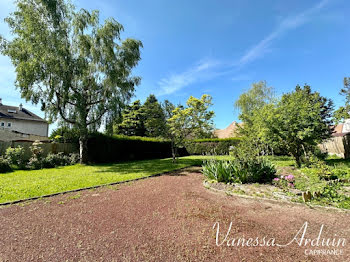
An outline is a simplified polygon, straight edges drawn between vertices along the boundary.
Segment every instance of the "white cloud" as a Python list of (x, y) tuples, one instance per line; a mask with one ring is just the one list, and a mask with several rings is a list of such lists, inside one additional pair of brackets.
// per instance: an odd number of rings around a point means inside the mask
[(158, 83), (160, 90), (157, 95), (166, 95), (171, 94), (187, 86), (196, 82), (200, 82), (201, 81), (210, 79), (216, 76), (217, 74), (215, 70), (220, 64), (213, 60), (203, 60), (198, 63), (184, 72), (176, 74), (173, 74), (168, 77), (161, 79)]
[[(202, 61), (184, 72), (173, 74), (168, 77), (161, 79), (158, 83), (160, 90), (157, 95), (166, 95), (174, 93), (194, 83), (224, 75), (231, 74), (240, 68), (248, 64), (265, 55), (266, 53), (271, 52), (271, 46), (274, 40), (291, 30), (298, 28), (308, 22), (313, 16), (316, 13), (326, 6), (330, 0), (322, 0), (317, 4), (306, 10), (293, 16), (289, 16), (281, 21), (274, 31), (269, 34), (239, 58), (237, 62), (229, 65), (212, 61)], [(239, 75), (232, 77), (232, 81), (248, 80), (249, 76), (239, 74)]]
[(309, 21), (314, 13), (318, 12), (321, 9), (330, 1), (328, 0), (322, 0), (322, 1), (310, 8), (296, 15), (285, 18), (277, 27), (277, 28), (268, 35), (257, 44), (247, 51), (239, 60), (235, 65), (238, 66), (242, 66), (251, 62), (263, 56), (270, 51), (270, 47), (273, 41), (274, 40), (290, 30), (295, 29), (303, 25)]

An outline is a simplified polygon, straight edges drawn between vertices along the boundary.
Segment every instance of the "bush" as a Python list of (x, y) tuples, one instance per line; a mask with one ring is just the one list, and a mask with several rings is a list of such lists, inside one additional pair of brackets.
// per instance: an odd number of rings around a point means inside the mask
[(80, 159), (80, 155), (77, 153), (71, 153), (68, 158), (69, 158), (69, 163), (70, 165), (74, 165), (78, 163), (79, 163)]
[(41, 169), (42, 167), (43, 162), (42, 160), (37, 158), (38, 157), (31, 157), (28, 162), (27, 164), (27, 168), (30, 169), (35, 169), (33, 170)]
[(9, 163), (8, 160), (3, 158), (4, 157), (0, 157), (0, 173), (4, 173), (12, 171), (12, 168), (11, 168)]
[(62, 166), (73, 165), (79, 162), (80, 159), (79, 154), (75, 153), (71, 153), (70, 155), (65, 155), (63, 154), (65, 153), (61, 152), (56, 154), (50, 153), (49, 153), (47, 157), (42, 160), (42, 167), (45, 168), (53, 168), (58, 166)]
[(50, 153), (49, 153), (47, 157), (43, 159), (42, 164), (44, 168), (52, 168), (58, 166), (62, 166), (69, 165), (70, 163), (70, 159), (69, 157), (64, 155), (63, 152), (61, 152), (56, 154)]
[(167, 140), (152, 138), (117, 136), (109, 136), (99, 133), (91, 135), (88, 141), (88, 157), (90, 162), (103, 163), (133, 160), (139, 160), (157, 158), (164, 158), (171, 157), (171, 143)]
[(232, 162), (228, 161), (222, 161), (211, 159), (212, 160), (208, 160), (204, 161), (204, 163), (202, 167), (202, 171), (205, 176), (209, 179), (211, 180), (215, 180), (218, 182), (228, 183), (237, 182), (241, 182), (233, 176), (233, 167)]
[(31, 153), (32, 151), (32, 156), (29, 160), (28, 165), (27, 163), (27, 168), (32, 169), (41, 169), (43, 166), (43, 150), (40, 146), (42, 143), (39, 141), (35, 141), (30, 147)]
[(264, 183), (271, 182), (274, 177), (276, 173), (276, 169), (272, 163), (265, 159), (260, 157), (255, 159), (247, 158), (243, 161), (236, 159), (229, 161), (212, 160), (204, 161), (203, 168), (203, 174), (209, 179), (213, 179), (218, 182), (229, 183)]
[(276, 186), (288, 191), (288, 188), (295, 188), (295, 179), (293, 175), (286, 175), (288, 176), (283, 176), (276, 178), (273, 179), (273, 184)]
[(191, 155), (201, 155), (210, 153), (214, 153), (220, 155), (228, 155), (230, 151), (230, 148), (235, 147), (239, 144), (240, 140), (240, 138), (228, 138), (226, 139), (201, 139), (186, 141), (186, 148), (187, 152)]
[(20, 168), (24, 168), (26, 164), (26, 160), (25, 162), (24, 157), (25, 152), (24, 148), (20, 146), (15, 147), (17, 148), (12, 148), (10, 147), (6, 149), (5, 157), (10, 165), (15, 165), (19, 167)]

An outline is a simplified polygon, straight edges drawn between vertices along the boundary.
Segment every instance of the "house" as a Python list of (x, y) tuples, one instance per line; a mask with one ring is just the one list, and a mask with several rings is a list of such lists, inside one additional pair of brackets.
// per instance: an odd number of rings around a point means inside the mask
[(241, 123), (236, 123), (238, 122), (234, 121), (229, 126), (224, 129), (218, 129), (214, 131), (214, 136), (218, 138), (228, 138), (236, 136), (236, 132), (238, 128), (239, 125), (241, 125)]
[(346, 158), (350, 158), (350, 119), (346, 119), (344, 123), (339, 124), (334, 127), (334, 133), (333, 133), (331, 138), (325, 141), (321, 144), (319, 146), (322, 152), (326, 152), (331, 155), (335, 155), (339, 157)]
[(24, 109), (21, 103), (18, 107), (5, 105), (2, 104), (2, 100), (0, 97), (0, 141), (4, 141), (27, 140), (31, 141), (38, 140), (48, 140), (48, 132), (49, 124), (45, 120), (26, 109)]

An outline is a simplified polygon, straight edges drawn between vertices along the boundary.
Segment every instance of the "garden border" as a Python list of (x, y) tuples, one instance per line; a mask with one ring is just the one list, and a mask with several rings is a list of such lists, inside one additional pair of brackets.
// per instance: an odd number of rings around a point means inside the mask
[(335, 211), (340, 212), (350, 213), (350, 210), (348, 209), (333, 207), (324, 206), (311, 204), (307, 203), (302, 203), (286, 201), (278, 200), (269, 198), (257, 197), (233, 193), (229, 192), (225, 190), (217, 189), (210, 186), (210, 181), (209, 183), (207, 179), (203, 181), (203, 186), (207, 189), (217, 192), (221, 193), (225, 193), (226, 195), (239, 197), (249, 199), (258, 200), (269, 201), (278, 203), (282, 203), (292, 205), (297, 205), (305, 207), (308, 207), (312, 209), (320, 209), (331, 210)]
[(145, 179), (149, 178), (156, 177), (182, 170), (188, 169), (188, 168), (196, 166), (197, 165), (192, 165), (178, 169), (173, 170), (148, 176), (122, 181), (99, 185), (88, 187), (81, 188), (65, 191), (55, 193), (51, 194), (23, 199), (12, 201), (1, 203), (0, 202), (0, 207), (12, 205), (25, 202), (30, 201), (47, 198), (59, 195), (65, 195), (63, 194), (78, 192), (86, 190), (115, 185), (127, 183)]

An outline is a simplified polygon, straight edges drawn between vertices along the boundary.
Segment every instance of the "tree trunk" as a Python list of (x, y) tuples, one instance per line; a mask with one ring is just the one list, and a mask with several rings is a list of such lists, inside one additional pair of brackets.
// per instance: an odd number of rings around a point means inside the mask
[(175, 144), (172, 140), (171, 144), (172, 156), (172, 162), (175, 163), (176, 161), (176, 151)]
[(83, 164), (87, 164), (88, 162), (88, 151), (87, 142), (88, 140), (86, 135), (82, 135), (84, 136), (80, 136), (79, 140), (80, 152), (80, 163)]
[(301, 166), (301, 159), (299, 154), (295, 154), (294, 157), (298, 168), (302, 167)]

